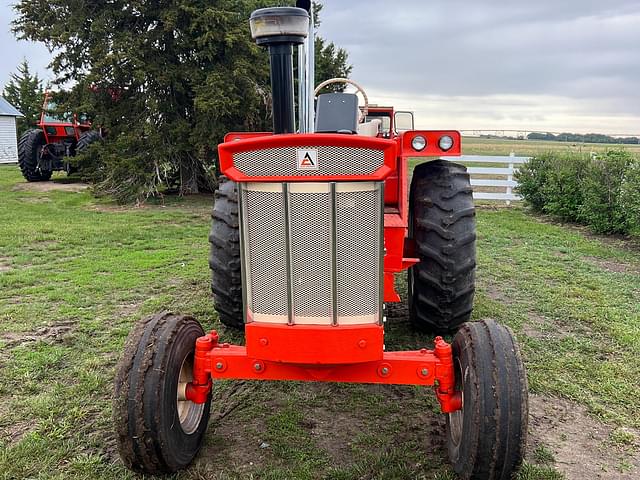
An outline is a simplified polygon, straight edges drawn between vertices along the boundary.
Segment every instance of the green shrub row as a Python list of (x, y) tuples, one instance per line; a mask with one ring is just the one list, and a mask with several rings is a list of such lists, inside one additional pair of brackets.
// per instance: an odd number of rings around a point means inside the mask
[(518, 192), (533, 209), (555, 216), (563, 220), (587, 224), (597, 233), (616, 233), (640, 235), (640, 159), (624, 149), (612, 149), (603, 154), (594, 155), (570, 152), (548, 152), (532, 157), (530, 161), (522, 166), (515, 176), (519, 183)]

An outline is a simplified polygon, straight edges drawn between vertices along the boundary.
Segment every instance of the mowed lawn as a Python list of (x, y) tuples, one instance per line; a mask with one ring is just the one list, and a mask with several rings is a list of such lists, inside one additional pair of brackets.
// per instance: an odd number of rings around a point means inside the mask
[[(209, 297), (208, 236), (211, 197), (200, 196), (183, 199), (172, 197), (137, 208), (117, 207), (65, 183), (64, 177), (55, 176), (56, 189), (40, 191), (24, 183), (16, 166), (0, 168), (0, 479), (112, 479), (135, 478), (119, 461), (111, 428), (111, 392), (115, 366), (131, 326), (142, 317), (163, 310), (194, 314), (207, 329), (218, 328), (226, 341), (242, 341), (241, 335), (219, 326)], [(532, 394), (529, 451), (520, 479), (640, 478), (640, 248), (631, 241), (593, 237), (583, 230), (559, 225), (515, 207), (478, 209), (478, 288), (474, 319), (491, 317), (512, 327), (522, 345)], [(329, 384), (222, 382), (216, 385), (211, 421), (203, 450), (192, 468), (175, 477), (187, 479), (453, 479), (446, 453), (444, 420), (430, 389), (406, 387)], [(395, 308), (387, 324), (387, 349), (411, 349), (430, 345), (431, 337), (414, 333), (402, 308)]]

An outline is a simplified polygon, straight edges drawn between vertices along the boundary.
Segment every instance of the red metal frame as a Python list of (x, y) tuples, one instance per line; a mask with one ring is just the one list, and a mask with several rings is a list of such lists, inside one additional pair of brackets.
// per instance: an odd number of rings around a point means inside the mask
[[(257, 135), (253, 137), (247, 137), (220, 144), (218, 148), (221, 170), (228, 177), (237, 182), (302, 182), (357, 181), (382, 181), (396, 169), (396, 151), (397, 143), (391, 140), (359, 136), (351, 136), (336, 134), (285, 134), (283, 135)], [(378, 149), (384, 151), (384, 163), (378, 170), (367, 175), (333, 175), (281, 176), (249, 176), (234, 166), (233, 155), (238, 153), (285, 147), (312, 147), (328, 146)]]
[[(423, 349), (415, 351), (383, 352), (381, 343), (382, 327), (377, 325), (352, 327), (312, 326), (246, 324), (247, 347), (220, 343), (218, 333), (213, 331), (197, 340), (194, 363), (193, 381), (186, 386), (185, 393), (187, 399), (197, 403), (205, 403), (215, 379), (288, 380), (418, 385), (434, 387), (443, 412), (448, 413), (461, 409), (461, 394), (455, 391), (455, 377), (451, 346), (440, 337), (436, 337), (434, 350)], [(353, 353), (359, 350), (365, 351), (369, 348), (376, 359), (365, 361)], [(312, 355), (304, 354), (304, 349), (312, 349)], [(373, 345), (366, 343), (373, 337)], [(298, 345), (296, 340), (305, 342)]]
[[(76, 141), (79, 140), (80, 134), (91, 129), (91, 122), (86, 122), (82, 123), (78, 121), (77, 114), (73, 113), (73, 122), (54, 121), (50, 121), (45, 118), (48, 111), (48, 107), (51, 101), (51, 94), (46, 91), (43, 103), (40, 119), (37, 125), (41, 128), (44, 134), (46, 143), (48, 144), (60, 142), (70, 137), (74, 137)], [(67, 129), (73, 128), (73, 134), (68, 134)]]
[[(218, 334), (213, 331), (197, 340), (194, 362), (194, 380), (185, 386), (186, 399), (203, 404), (210, 393), (213, 379), (293, 380), (421, 385), (434, 387), (443, 412), (452, 412), (461, 408), (461, 393), (455, 391), (455, 377), (451, 345), (436, 336), (434, 349), (385, 353), (383, 327), (377, 324), (355, 325), (292, 325), (251, 322), (245, 324), (246, 346), (237, 346), (219, 342)], [(401, 301), (394, 287), (394, 275), (419, 262), (413, 255), (412, 242), (407, 238), (408, 224), (408, 158), (413, 157), (460, 155), (460, 134), (455, 131), (412, 131), (396, 134), (393, 130), (393, 107), (374, 107), (376, 112), (389, 113), (392, 127), (388, 138), (332, 134), (305, 134), (273, 135), (269, 133), (229, 133), (218, 149), (222, 172), (236, 182), (317, 182), (340, 181), (384, 181), (391, 194), (385, 196), (384, 229), (385, 254), (384, 261), (384, 302)], [(338, 176), (309, 175), (299, 176), (248, 176), (233, 165), (233, 154), (282, 147), (308, 147), (312, 146), (334, 146), (372, 148), (384, 151), (384, 165), (371, 174)], [(446, 152), (439, 148), (438, 141), (442, 135), (450, 135), (454, 140), (454, 146)], [(416, 135), (423, 135), (428, 143), (422, 151), (414, 150), (410, 143)]]
[[(403, 132), (399, 135), (398, 139), (400, 147), (399, 150), (400, 155), (407, 157), (429, 157), (452, 156), (457, 156), (461, 155), (461, 135), (458, 131), (450, 130), (426, 131), (428, 130), (415, 130)], [(422, 150), (416, 150), (412, 147), (411, 143), (414, 137), (420, 135), (426, 139), (426, 147)], [(454, 142), (452, 147), (448, 150), (444, 150), (439, 147), (439, 139), (446, 135), (450, 136)]]

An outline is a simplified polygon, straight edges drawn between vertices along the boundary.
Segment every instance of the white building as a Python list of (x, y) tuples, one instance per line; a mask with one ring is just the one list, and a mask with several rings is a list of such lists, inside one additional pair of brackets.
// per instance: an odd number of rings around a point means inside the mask
[(17, 140), (16, 117), (23, 117), (23, 114), (14, 107), (2, 97), (0, 95), (0, 164), (14, 163), (18, 162)]

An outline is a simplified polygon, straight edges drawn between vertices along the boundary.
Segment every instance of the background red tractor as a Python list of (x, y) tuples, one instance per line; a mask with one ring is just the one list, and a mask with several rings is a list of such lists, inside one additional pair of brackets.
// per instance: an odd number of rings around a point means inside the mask
[(18, 143), (18, 158), (21, 171), (25, 179), (30, 182), (50, 180), (53, 171), (63, 170), (70, 174), (73, 169), (68, 160), (86, 148), (92, 143), (102, 138), (100, 132), (92, 129), (92, 125), (85, 116), (74, 113), (60, 115), (55, 113), (56, 107), (49, 92), (46, 92), (41, 115), (36, 128), (29, 130), (23, 134)]
[[(510, 479), (522, 462), (526, 445), (528, 409), (526, 374), (512, 331), (490, 320), (469, 322), (473, 304), (475, 268), (475, 213), (469, 177), (464, 166), (432, 157), (461, 155), (461, 135), (455, 130), (405, 130), (408, 114), (396, 115), (392, 107), (372, 107), (362, 87), (347, 79), (330, 79), (313, 90), (313, 28), (310, 2), (306, 2), (307, 9), (288, 7), (259, 9), (250, 16), (251, 30), (256, 42), (270, 49), (274, 133), (229, 133), (218, 149), (224, 177), (214, 198), (210, 261), (215, 307), (223, 324), (245, 328), (245, 345), (224, 344), (215, 330), (206, 334), (194, 317), (164, 313), (143, 320), (130, 334), (115, 382), (114, 417), (120, 454), (127, 467), (143, 472), (168, 473), (188, 466), (201, 447), (209, 418), (213, 382), (222, 379), (322, 381), (432, 386), (443, 413), (447, 415), (447, 449), (455, 471), (464, 479)], [(408, 270), (408, 303), (412, 322), (422, 330), (455, 335), (451, 343), (437, 335), (432, 347), (411, 351), (386, 351), (384, 342), (385, 304), (402, 301), (393, 280)], [(300, 82), (298, 126), (294, 114), (292, 45), (300, 45)], [(323, 86), (342, 81), (357, 87), (365, 101), (360, 107), (356, 93), (319, 94)], [(408, 159), (418, 157), (428, 160), (415, 168), (409, 187)]]

